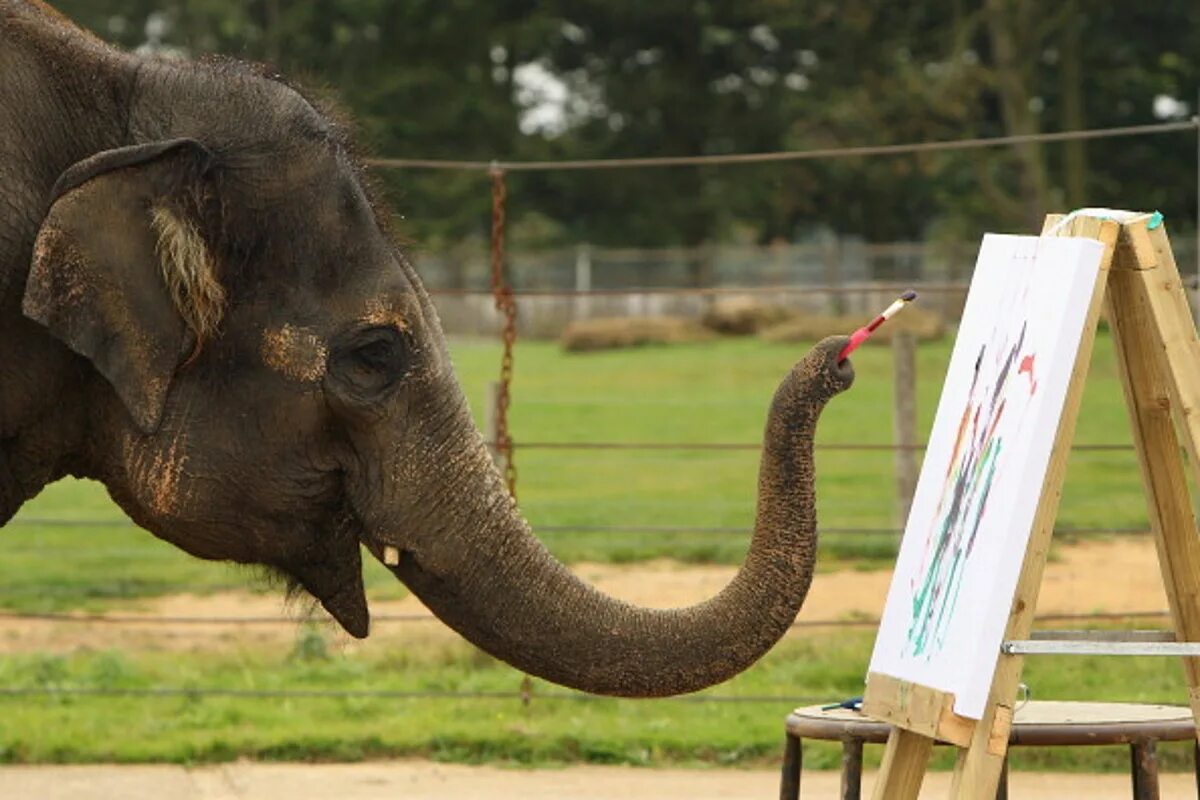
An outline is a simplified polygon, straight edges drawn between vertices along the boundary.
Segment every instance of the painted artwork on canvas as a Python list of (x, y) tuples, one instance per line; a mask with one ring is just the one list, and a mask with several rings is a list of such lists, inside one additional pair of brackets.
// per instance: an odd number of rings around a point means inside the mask
[(1103, 247), (1095, 240), (987, 235), (982, 246), (939, 403), (869, 670), (953, 693), (957, 713), (977, 719), (982, 713), (1068, 387), (1097, 279)]

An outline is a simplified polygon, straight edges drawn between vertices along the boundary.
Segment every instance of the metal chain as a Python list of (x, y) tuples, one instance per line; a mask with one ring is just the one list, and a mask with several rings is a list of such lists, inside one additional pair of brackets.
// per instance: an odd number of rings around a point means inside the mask
[(497, 451), (503, 459), (505, 480), (510, 493), (515, 499), (517, 474), (513, 452), (513, 442), (509, 431), (508, 412), (511, 402), (511, 385), (513, 369), (513, 348), (516, 337), (516, 303), (512, 289), (507, 280), (505, 265), (505, 239), (507, 191), (504, 170), (494, 166), (490, 172), (492, 180), (491, 275), (495, 307), (502, 317), (502, 332), (503, 350), (499, 383), (494, 414), (496, 445)]
[[(509, 431), (508, 412), (511, 402), (511, 385), (513, 369), (513, 349), (516, 337), (516, 303), (512, 289), (507, 280), (505, 265), (505, 235), (507, 190), (504, 171), (496, 165), (490, 171), (492, 182), (491, 275), (495, 307), (502, 316), (502, 333), (503, 349), (499, 384), (495, 401), (494, 418), (496, 450), (503, 460), (504, 477), (510, 494), (515, 500), (517, 474), (514, 458), (513, 440)], [(530, 675), (524, 674), (520, 685), (519, 694), (523, 708), (529, 710), (533, 695), (533, 683)]]

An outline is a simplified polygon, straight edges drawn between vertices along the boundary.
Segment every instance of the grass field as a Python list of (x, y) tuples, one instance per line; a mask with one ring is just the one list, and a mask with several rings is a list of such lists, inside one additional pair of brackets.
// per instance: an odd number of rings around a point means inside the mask
[[(774, 759), (780, 752), (783, 715), (797, 703), (835, 699), (859, 693), (873, 633), (860, 631), (793, 635), (750, 671), (708, 694), (780, 697), (778, 701), (748, 703), (580, 699), (543, 684), (529, 707), (513, 699), (306, 698), (61, 696), (0, 696), (0, 761), (210, 761), (246, 756), (272, 759), (350, 759), (411, 753), (458, 761), (744, 764)], [(743, 340), (566, 357), (550, 344), (524, 343), (518, 347), (512, 427), (519, 442), (756, 442), (773, 388), (801, 350)], [(66, 654), (10, 654), (0, 657), (0, 687), (23, 690), (200, 688), (513, 692), (520, 674), (461, 643), (433, 648), (364, 647), (341, 653), (328, 648), (319, 629), (299, 628), (291, 652), (261, 646), (190, 654), (80, 650)], [(205, 592), (259, 585), (248, 570), (199, 562), (129, 526), (96, 484), (63, 481), (44, 492), (4, 532), (7, 547), (0, 551), (0, 606), (24, 612), (108, 608), (130, 600), (184, 591)], [(750, 526), (757, 457), (751, 452), (518, 450), (520, 503), (536, 526)], [(1032, 660), (1027, 676), (1043, 698), (1178, 701), (1183, 681), (1173, 660), (1047, 659)], [(1134, 456), (1127, 451), (1073, 455), (1059, 524), (1067, 528), (1139, 528), (1146, 523)], [(886, 529), (895, 526), (891, 453), (818, 453), (820, 519), (823, 527)], [(740, 534), (583, 533), (566, 531), (543, 536), (564, 560), (624, 561), (663, 556), (692, 561), (736, 562), (743, 555), (747, 538)], [(891, 371), (889, 350), (869, 348), (856, 357), (858, 384), (830, 405), (820, 427), (819, 444), (891, 441)], [(1130, 440), (1109, 340), (1101, 336), (1076, 441), (1119, 445)], [(824, 536), (822, 564), (880, 566), (894, 553), (894, 534)], [(491, 343), (456, 342), (454, 358), (479, 418), (498, 363), (499, 349)], [(1120, 750), (1022, 751), (1015, 767), (1125, 769), (1127, 753)], [(949, 351), (949, 343), (923, 346), (919, 353), (921, 431), (930, 424)], [(404, 591), (377, 566), (368, 569), (369, 595), (395, 598)], [(837, 749), (824, 747), (805, 757), (812, 766), (836, 766)], [(1164, 748), (1166, 765), (1181, 766), (1189, 750)]]
[[(748, 528), (752, 524), (758, 455), (753, 451), (670, 451), (523, 449), (520, 442), (570, 442), (757, 443), (774, 386), (803, 350), (747, 340), (569, 356), (550, 343), (522, 343), (518, 349), (512, 418), (522, 508), (534, 526)], [(0, 607), (40, 611), (102, 606), (111, 599), (150, 596), (187, 589), (201, 592), (245, 586), (254, 577), (247, 570), (200, 563), (128, 525), (97, 484), (63, 480), (27, 506), (6, 530), (7, 545), (0, 553)], [(822, 537), (822, 566), (849, 559), (886, 567), (894, 553), (897, 534), (861, 532), (896, 528), (893, 459), (890, 451), (823, 451), (817, 454), (819, 519), (822, 528), (859, 530)], [(1073, 454), (1059, 524), (1066, 528), (1142, 528), (1147, 521), (1133, 452), (1091, 452)], [(665, 557), (694, 562), (738, 563), (748, 542), (744, 533), (556, 530), (541, 536), (562, 559), (619, 562)], [(892, 437), (892, 382), (889, 349), (865, 347), (854, 359), (859, 376), (853, 389), (832, 401), (820, 423), (818, 444), (889, 443)], [(1129, 433), (1109, 340), (1100, 337), (1076, 441), (1095, 444), (1128, 443)], [(491, 342), (456, 342), (454, 358), (478, 419), (483, 419), (487, 384), (496, 374), (500, 350)], [(930, 426), (949, 352), (949, 343), (921, 347), (918, 364), (920, 431)], [(367, 574), (375, 596), (394, 597), (401, 589), (380, 569), (371, 568)]]
[[(154, 761), (203, 762), (245, 757), (285, 760), (346, 760), (407, 755), (473, 763), (491, 761), (541, 765), (573, 762), (647, 764), (682, 763), (725, 765), (766, 764), (780, 756), (783, 717), (799, 703), (832, 701), (859, 693), (874, 633), (861, 631), (791, 636), (752, 669), (727, 684), (695, 697), (648, 701), (605, 699), (577, 695), (539, 682), (527, 707), (518, 699), (288, 698), (203, 697), (198, 690), (217, 686), (233, 691), (326, 690), (413, 692), (515, 692), (521, 680), (517, 672), (461, 644), (423, 650), (364, 648), (354, 657), (326, 653), (310, 629), (290, 652), (245, 651), (213, 655), (103, 652), (11, 656), (0, 661), (0, 685), (13, 688), (150, 689), (167, 686), (196, 690), (196, 694), (164, 697), (25, 697), (0, 700), (0, 762)], [(1045, 698), (1177, 701), (1183, 689), (1178, 663), (1165, 659), (1044, 658), (1031, 660), (1025, 677)], [(1021, 749), (1013, 761), (1016, 768), (1127, 770), (1126, 748)], [(836, 769), (841, 750), (831, 746), (807, 749), (806, 766)], [(1162, 745), (1159, 750), (1165, 768), (1184, 768), (1192, 748)], [(744, 703), (703, 700), (713, 695), (782, 698)]]

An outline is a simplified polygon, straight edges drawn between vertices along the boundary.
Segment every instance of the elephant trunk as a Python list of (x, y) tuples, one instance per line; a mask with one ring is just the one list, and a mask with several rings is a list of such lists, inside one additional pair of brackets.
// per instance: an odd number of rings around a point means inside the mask
[(845, 338), (826, 339), (796, 365), (776, 392), (767, 422), (760, 472), (756, 525), (748, 555), (737, 575), (719, 594), (692, 607), (664, 610), (637, 607), (603, 594), (576, 577), (542, 546), (516, 509), (478, 436), (459, 438), (473, 440), (468, 452), (438, 459), (453, 466), (453, 475), (460, 479), (455, 504), (470, 498), (485, 498), (462, 517), (443, 508), (418, 541), (401, 550), (399, 563), (390, 568), (436, 615), (483, 650), (534, 676), (593, 693), (623, 696), (665, 696), (696, 691), (729, 678), (751, 665), (782, 637), (795, 618), (810, 585), (817, 545), (812, 447), (815, 424), (826, 402), (853, 382), (851, 366), (836, 360)]

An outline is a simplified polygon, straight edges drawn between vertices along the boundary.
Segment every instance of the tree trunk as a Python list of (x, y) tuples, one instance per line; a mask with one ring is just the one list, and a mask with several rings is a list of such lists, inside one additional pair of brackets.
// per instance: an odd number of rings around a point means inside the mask
[[(1040, 133), (1039, 117), (1031, 106), (1032, 97), (1030, 90), (1032, 79), (1027, 63), (1038, 58), (1039, 49), (1032, 33), (1032, 18), (1040, 9), (1021, 0), (987, 0), (987, 23), (994, 61), (994, 78), (1007, 133), (1011, 135), (1026, 135)], [(1019, 187), (1022, 203), (1022, 224), (1038, 230), (1049, 205), (1046, 170), (1041, 146), (1035, 142), (1016, 146), (1019, 169)]]
[[(1062, 125), (1065, 130), (1082, 130), (1086, 124), (1084, 104), (1081, 44), (1081, 20), (1079, 16), (1078, 0), (1066, 0), (1064, 15), (1064, 28), (1062, 40), (1060, 82), (1062, 101)], [(1067, 209), (1088, 205), (1086, 185), (1087, 168), (1086, 155), (1086, 142), (1082, 140), (1071, 140), (1063, 143), (1064, 151), (1064, 172)]]

